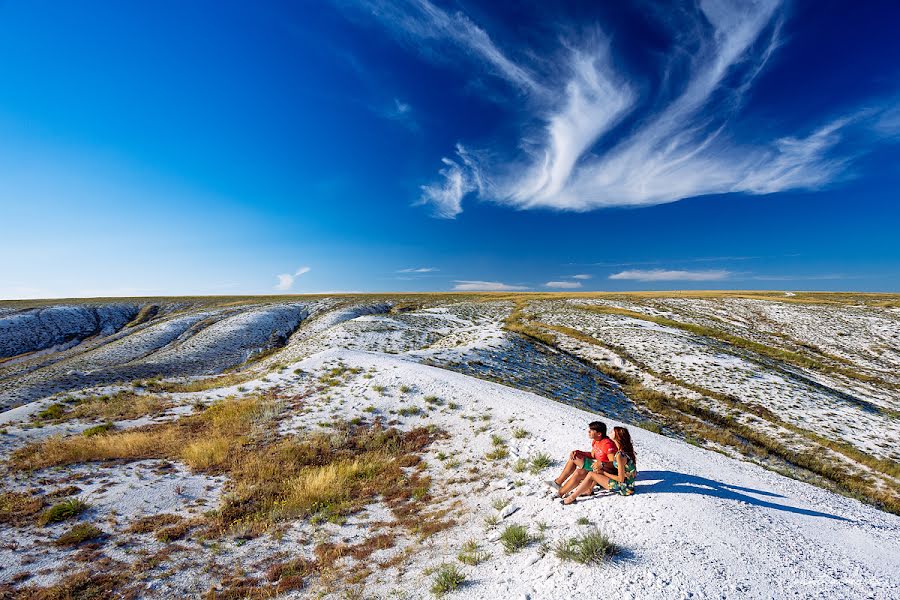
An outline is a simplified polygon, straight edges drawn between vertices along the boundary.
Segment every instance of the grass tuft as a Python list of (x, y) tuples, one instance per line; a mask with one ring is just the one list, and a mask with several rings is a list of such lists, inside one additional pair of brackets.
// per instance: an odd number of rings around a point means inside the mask
[(562, 560), (571, 560), (583, 564), (599, 564), (621, 551), (599, 528), (573, 538), (560, 540), (554, 548), (555, 555)]
[(431, 592), (437, 597), (442, 597), (451, 592), (456, 590), (465, 580), (464, 574), (453, 564), (446, 563), (439, 566), (432, 581)]
[(53, 523), (64, 521), (77, 516), (83, 512), (88, 508), (88, 504), (76, 498), (65, 500), (53, 506), (42, 513), (38, 519), (39, 526), (46, 526)]
[(95, 540), (103, 536), (104, 532), (92, 524), (84, 523), (80, 523), (75, 525), (55, 540), (54, 544), (58, 546), (74, 546), (89, 541)]
[(526, 547), (533, 539), (526, 527), (519, 525), (510, 525), (505, 528), (500, 537), (500, 541), (503, 546), (506, 553), (509, 554), (515, 553)]

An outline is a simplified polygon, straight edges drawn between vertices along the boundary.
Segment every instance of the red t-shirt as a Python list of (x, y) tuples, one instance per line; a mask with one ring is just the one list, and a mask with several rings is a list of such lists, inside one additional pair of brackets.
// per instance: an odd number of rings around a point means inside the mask
[(607, 437), (592, 442), (592, 454), (594, 459), (606, 463), (610, 462), (608, 455), (612, 454), (613, 456), (618, 450), (618, 448), (613, 440)]

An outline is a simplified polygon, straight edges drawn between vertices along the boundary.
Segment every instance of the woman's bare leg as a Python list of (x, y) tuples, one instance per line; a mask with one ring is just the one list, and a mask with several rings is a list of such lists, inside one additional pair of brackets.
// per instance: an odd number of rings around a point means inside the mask
[(601, 474), (599, 474), (592, 472), (587, 472), (581, 483), (573, 493), (564, 501), (566, 504), (570, 504), (576, 500), (580, 496), (589, 494), (590, 492), (596, 484), (605, 485), (606, 477)]
[(560, 497), (564, 496), (582, 482), (588, 472), (581, 468), (578, 468), (560, 488), (557, 493)]

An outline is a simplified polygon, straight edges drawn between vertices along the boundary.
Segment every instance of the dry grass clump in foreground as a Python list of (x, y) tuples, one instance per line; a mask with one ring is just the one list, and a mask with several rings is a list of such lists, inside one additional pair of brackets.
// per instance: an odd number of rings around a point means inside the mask
[[(317, 573), (327, 571), (337, 577), (345, 576), (335, 564), (345, 555), (362, 561), (374, 551), (394, 546), (393, 527), (424, 538), (453, 525), (444, 512), (426, 512), (431, 482), (422, 472), (420, 455), (443, 432), (428, 426), (405, 431), (384, 427), (379, 419), (370, 424), (337, 423), (335, 432), (281, 437), (273, 433), (278, 404), (274, 398), (251, 397), (221, 401), (199, 413), (168, 423), (92, 437), (52, 438), (20, 448), (10, 459), (11, 468), (23, 470), (107, 460), (169, 459), (183, 461), (196, 471), (228, 476), (229, 488), (219, 509), (200, 520), (182, 520), (170, 515), (152, 515), (130, 524), (131, 533), (152, 533), (162, 542), (182, 538), (192, 529), (202, 526), (202, 536), (213, 537), (228, 533), (251, 537), (267, 532), (277, 523), (297, 518), (338, 521), (378, 499), (391, 510), (396, 520), (383, 525), (390, 528), (355, 546), (321, 543), (310, 568)], [(224, 590), (215, 591), (214, 597), (267, 597), (303, 586), (302, 577), (287, 567), (277, 577), (265, 579), (241, 577), (223, 582)], [(8, 498), (10, 519), (18, 518)]]
[(335, 433), (271, 439), (270, 428), (261, 422), (267, 401), (258, 397), (222, 401), (197, 414), (169, 423), (93, 437), (53, 437), (17, 450), (9, 461), (14, 468), (26, 470), (94, 461), (163, 458), (183, 461), (196, 471), (228, 475), (232, 481), (232, 489), (219, 513), (219, 524), (226, 529), (239, 524), (258, 532), (270, 522), (316, 514), (323, 518), (336, 518), (352, 511), (376, 496), (384, 496), (390, 506), (392, 500), (403, 501), (406, 487), (419, 499), (427, 492), (428, 480), (416, 474), (407, 476), (402, 469), (420, 462), (417, 454), (433, 440), (437, 432), (421, 427), (407, 432), (383, 428), (379, 421), (371, 426), (342, 424)]

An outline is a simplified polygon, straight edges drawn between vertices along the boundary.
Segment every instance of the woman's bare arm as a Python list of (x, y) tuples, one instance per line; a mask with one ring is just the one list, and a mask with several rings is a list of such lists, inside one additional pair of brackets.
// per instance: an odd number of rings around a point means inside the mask
[(615, 462), (617, 466), (617, 473), (613, 474), (607, 474), (607, 477), (620, 483), (624, 483), (625, 479), (625, 462), (622, 457), (622, 453), (618, 453), (615, 457), (614, 463)]

